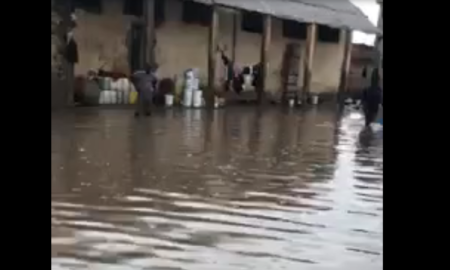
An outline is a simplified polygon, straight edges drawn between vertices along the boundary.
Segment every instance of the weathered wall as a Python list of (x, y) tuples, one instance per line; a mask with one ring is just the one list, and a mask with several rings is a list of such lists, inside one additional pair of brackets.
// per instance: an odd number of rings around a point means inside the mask
[[(122, 0), (108, 0), (108, 5), (104, 5), (103, 13), (99, 15), (86, 13), (78, 14), (78, 25), (75, 35), (79, 45), (80, 55), (80, 62), (76, 68), (76, 73), (85, 73), (91, 68), (98, 68), (103, 65), (106, 69), (118, 68), (128, 71), (126, 40), (126, 34), (134, 17), (122, 15)], [(190, 67), (199, 67), (201, 77), (206, 78), (207, 64), (208, 27), (184, 24), (181, 20), (182, 12), (182, 2), (175, 0), (167, 0), (165, 10), (166, 20), (157, 30), (156, 59), (160, 66), (160, 75), (172, 77), (176, 74), (181, 75), (184, 70)], [(313, 75), (313, 92), (335, 92), (339, 83), (339, 72), (343, 56), (344, 45), (341, 37), (341, 44), (330, 44), (318, 43), (315, 52)], [(280, 91), (280, 74), (283, 54), (286, 45), (290, 40), (282, 37), (282, 21), (274, 18), (272, 28), (272, 42), (270, 50), (268, 88), (272, 91)], [(237, 46), (236, 57), (238, 64), (245, 65), (257, 63), (260, 55), (261, 35), (245, 32), (239, 30), (237, 36)], [(232, 14), (221, 10), (219, 18), (220, 30), (219, 39), (220, 45), (226, 45), (229, 54), (231, 54), (232, 30)], [(217, 72), (217, 83), (220, 83), (223, 72), (218, 67)], [(301, 85), (301, 75), (298, 83)], [(220, 67), (220, 60), (217, 65)]]
[(129, 70), (126, 43), (126, 34), (133, 19), (133, 16), (124, 16), (122, 13), (122, 0), (103, 0), (103, 11), (101, 15), (86, 12), (79, 10), (76, 11), (77, 19), (77, 27), (74, 35), (77, 41), (79, 50), (79, 63), (76, 67), (75, 74), (86, 74), (89, 69), (98, 69), (103, 67), (107, 70), (113, 69), (126, 71)]

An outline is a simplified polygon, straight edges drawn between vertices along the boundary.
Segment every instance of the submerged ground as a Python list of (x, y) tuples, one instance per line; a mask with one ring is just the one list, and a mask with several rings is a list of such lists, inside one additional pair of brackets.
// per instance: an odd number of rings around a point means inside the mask
[(130, 110), (111, 110), (83, 109), (52, 115), (52, 188), (51, 213), (52, 269), (190, 269), (194, 270), (281, 269), (297, 270), (320, 269), (365, 270), (382, 269), (383, 158), (382, 131), (361, 135), (363, 121), (357, 113), (347, 112), (339, 116), (332, 109), (312, 109), (306, 112), (236, 107), (216, 111), (210, 115), (200, 110), (176, 110), (158, 111), (150, 118), (135, 120)]

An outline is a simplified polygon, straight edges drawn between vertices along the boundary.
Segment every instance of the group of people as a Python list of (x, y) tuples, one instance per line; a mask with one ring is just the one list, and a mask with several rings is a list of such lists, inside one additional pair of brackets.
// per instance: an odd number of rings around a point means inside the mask
[[(156, 72), (158, 68), (156, 64), (151, 65), (147, 64), (144, 70), (140, 70), (133, 73), (131, 80), (138, 92), (138, 98), (135, 116), (137, 117), (141, 115), (150, 116), (153, 100), (153, 96), (157, 87), (157, 79)], [(380, 72), (378, 68), (374, 68), (370, 76), (370, 84), (367, 88), (363, 90), (362, 99), (363, 110), (365, 117), (365, 126), (368, 127), (376, 120), (379, 110), (379, 106), (383, 104), (382, 90), (380, 84)], [(243, 77), (246, 71), (243, 71), (236, 76), (235, 76), (232, 62), (222, 53), (222, 58), (223, 62), (228, 68), (228, 74), (225, 86), (225, 91), (229, 90), (232, 83), (234, 89), (238, 92), (242, 91)], [(254, 79), (253, 84), (257, 84), (259, 77), (258, 68), (255, 67)]]
[(240, 69), (236, 66), (234, 62), (230, 60), (230, 59), (225, 53), (223, 49), (217, 48), (221, 56), (222, 63), (225, 68), (227, 72), (225, 78), (224, 91), (227, 92), (232, 89), (239, 95), (244, 89), (245, 80), (245, 76), (250, 75), (252, 80), (251, 84), (255, 89), (260, 86), (261, 80), (261, 63), (258, 63), (251, 66), (247, 66)]
[[(142, 116), (140, 115), (150, 116), (151, 114), (155, 93), (157, 89), (158, 80), (156, 74), (157, 68), (158, 68), (157, 64), (147, 64), (143, 70), (139, 70), (134, 72), (131, 77), (131, 81), (134, 85), (138, 93), (138, 97), (135, 115), (137, 117)], [(260, 64), (256, 64), (251, 67), (245, 67), (240, 70), (236, 69), (234, 64), (225, 54), (222, 50), (220, 50), (222, 61), (227, 70), (225, 81), (224, 91), (228, 91), (232, 89), (238, 94), (242, 92), (245, 81), (245, 75), (251, 75), (252, 81), (252, 86), (256, 88), (260, 82), (260, 73), (261, 71)]]

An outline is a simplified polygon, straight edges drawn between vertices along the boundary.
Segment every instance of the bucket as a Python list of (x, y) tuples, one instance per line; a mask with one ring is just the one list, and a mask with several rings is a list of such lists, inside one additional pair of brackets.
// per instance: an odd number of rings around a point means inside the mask
[(113, 90), (109, 91), (110, 99), (110, 103), (108, 104), (118, 104), (117, 93), (117, 91), (111, 91)]
[(108, 87), (106, 78), (104, 77), (99, 77), (99, 82), (100, 90), (108, 90), (108, 88), (106, 87)]
[(294, 107), (295, 103), (295, 100), (294, 99), (290, 99), (289, 102), (289, 107), (292, 107), (290, 108)]
[(243, 86), (244, 90), (250, 89), (252, 86), (253, 76), (251, 75), (244, 75), (244, 81)]
[(314, 105), (317, 105), (319, 100), (319, 99), (318, 95), (313, 95), (311, 99), (311, 103)]
[(165, 105), (168, 107), (172, 107), (174, 102), (174, 95), (170, 94), (166, 94), (165, 97)]
[(105, 105), (107, 105), (111, 103), (110, 95), (109, 91), (110, 92), (109, 90), (106, 90), (102, 92), (104, 96), (103, 103)]
[(105, 91), (101, 91), (99, 95), (99, 99), (98, 103), (101, 105), (103, 105), (105, 102)]
[(197, 90), (193, 91), (193, 107), (198, 108), (202, 106), (202, 96), (203, 92), (200, 90)]
[(185, 88), (188, 88), (194, 90), (198, 90), (199, 88), (199, 79), (195, 78), (191, 78), (193, 79), (187, 79), (185, 82)]
[(115, 81), (111, 79), (110, 88), (109, 90), (115, 91), (119, 90), (120, 86), (119, 81)]
[(187, 88), (184, 90), (183, 97), (183, 102), (182, 102), (184, 107), (191, 107), (193, 102), (193, 92), (195, 92), (191, 89)]
[(104, 77), (104, 82), (103, 80), (104, 86), (103, 90), (110, 90), (111, 88), (112, 79), (108, 77)]
[(123, 98), (122, 96), (123, 100), (123, 104), (129, 104), (130, 100), (129, 102), (129, 93), (130, 93), (129, 89), (125, 89), (123, 92)]
[(116, 90), (120, 91), (124, 91), (128, 89), (129, 89), (129, 82), (127, 78), (120, 78), (119, 80), (118, 78), (116, 85), (117, 83), (117, 88)]
[(129, 94), (129, 104), (136, 104), (138, 96), (138, 92), (133, 90), (133, 92), (132, 90)]
[(196, 77), (196, 73), (193, 69), (189, 69), (185, 71), (185, 78), (186, 80), (193, 79)]
[(117, 100), (117, 104), (124, 104), (123, 97), (123, 91), (119, 90), (117, 92), (116, 90)]
[(220, 106), (220, 102), (218, 97), (215, 97), (214, 100), (214, 108), (219, 108)]

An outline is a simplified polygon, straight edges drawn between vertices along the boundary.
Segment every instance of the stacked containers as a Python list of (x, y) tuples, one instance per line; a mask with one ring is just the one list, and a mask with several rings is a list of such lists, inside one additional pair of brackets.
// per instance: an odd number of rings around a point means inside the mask
[(185, 82), (183, 92), (183, 101), (182, 103), (184, 107), (192, 107), (193, 103), (194, 93), (196, 93), (197, 90), (198, 92), (199, 84), (199, 80), (197, 74), (198, 73), (196, 69), (190, 69), (185, 72)]
[(133, 86), (127, 78), (121, 78), (114, 82), (111, 78), (105, 77), (100, 79), (100, 84), (101, 92), (99, 98), (99, 105), (122, 104), (128, 104), (133, 103), (130, 97), (131, 93), (135, 91)]

